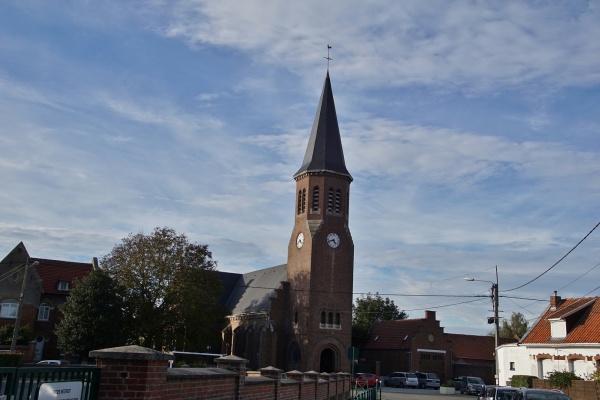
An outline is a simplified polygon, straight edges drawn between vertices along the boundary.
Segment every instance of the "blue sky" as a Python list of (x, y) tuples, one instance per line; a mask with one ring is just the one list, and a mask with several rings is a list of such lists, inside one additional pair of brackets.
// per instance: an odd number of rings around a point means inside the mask
[[(127, 235), (166, 225), (209, 247), (221, 271), (244, 272), (285, 263), (294, 217), (294, 174), (301, 164), (326, 71), (327, 44), (332, 45), (330, 71), (347, 166), (354, 179), (351, 189), (350, 226), (355, 245), (355, 299), (361, 293), (383, 293), (414, 318), (423, 318), (425, 309), (433, 309), (447, 332), (485, 334), (492, 329), (485, 321), (492, 308), (488, 296), (490, 282), (464, 282), (466, 275), (492, 282), (498, 265), (500, 291), (516, 288), (546, 271), (598, 224), (600, 185), (600, 4), (596, 1), (311, 1), (16, 1), (0, 2), (0, 254), (6, 254), (22, 240), (32, 256), (81, 261), (105, 255)], [(565, 298), (600, 294), (600, 227), (549, 272), (521, 289), (500, 293), (501, 317), (518, 310), (531, 320), (541, 312), (554, 289)]]

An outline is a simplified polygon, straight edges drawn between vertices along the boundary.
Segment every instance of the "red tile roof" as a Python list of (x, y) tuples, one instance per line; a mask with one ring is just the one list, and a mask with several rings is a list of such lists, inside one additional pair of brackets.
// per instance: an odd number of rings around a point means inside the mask
[(377, 322), (373, 325), (369, 339), (362, 347), (367, 350), (404, 349), (408, 349), (411, 345), (411, 339), (421, 328), (426, 319), (403, 319), (405, 320), (387, 321), (381, 321)]
[[(549, 307), (521, 342), (525, 344), (548, 343), (600, 343), (600, 302), (598, 297), (587, 297), (585, 298), (571, 298), (563, 299), (554, 311)], [(551, 324), (549, 319), (565, 319), (567, 322), (567, 334), (565, 338), (551, 338)]]
[(29, 262), (33, 262), (37, 261), (39, 264), (34, 267), (37, 273), (42, 280), (44, 293), (49, 294), (65, 294), (65, 291), (58, 291), (58, 281), (64, 281), (69, 282), (69, 286), (73, 284), (74, 280), (82, 278), (92, 271), (93, 267), (92, 263), (70, 262), (68, 261), (52, 260), (36, 258), (31, 258)]

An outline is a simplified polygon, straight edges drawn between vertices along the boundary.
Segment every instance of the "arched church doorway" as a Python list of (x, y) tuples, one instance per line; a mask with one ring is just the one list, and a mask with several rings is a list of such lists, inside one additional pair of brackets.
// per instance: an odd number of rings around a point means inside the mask
[(336, 355), (334, 351), (330, 348), (326, 348), (321, 352), (320, 361), (320, 372), (328, 372), (326, 373), (336, 372)]

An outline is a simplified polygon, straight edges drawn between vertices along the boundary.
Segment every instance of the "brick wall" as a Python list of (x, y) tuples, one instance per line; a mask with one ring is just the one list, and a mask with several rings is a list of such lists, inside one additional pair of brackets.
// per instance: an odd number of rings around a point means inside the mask
[(125, 346), (90, 352), (90, 357), (96, 358), (98, 367), (102, 368), (100, 376), (99, 399), (194, 399), (229, 400), (233, 399), (248, 400), (329, 400), (346, 399), (350, 393), (350, 375), (345, 373), (337, 374), (321, 374), (313, 371), (304, 373), (293, 370), (284, 375), (282, 370), (271, 367), (264, 368), (257, 372), (250, 373), (246, 370), (247, 360), (234, 356), (227, 356), (216, 359), (217, 368), (168, 368), (168, 362), (172, 356), (138, 346)]

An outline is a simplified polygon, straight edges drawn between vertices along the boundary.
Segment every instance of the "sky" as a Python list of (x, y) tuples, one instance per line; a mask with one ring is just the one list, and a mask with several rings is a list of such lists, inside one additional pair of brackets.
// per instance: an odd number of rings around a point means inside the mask
[(389, 298), (412, 318), (423, 318), (426, 310), (434, 310), (447, 333), (489, 334), (490, 290), (498, 272), (501, 318), (520, 312), (533, 324), (555, 290), (562, 297), (600, 296), (600, 207), (600, 3), (596, 1), (368, 1), (358, 0), (252, 1), (50, 1), (8, 0), (0, 2), (0, 259), (22, 241), (32, 257), (86, 262), (105, 255), (131, 233), (151, 233), (155, 227), (171, 227), (194, 243), (208, 245), (219, 270), (242, 273), (285, 263), (294, 220), (295, 183), (292, 177), (302, 162), (327, 70), (327, 45), (331, 45), (329, 69), (347, 167), (354, 179), (350, 189), (350, 228), (355, 246), (354, 299), (373, 292)]

